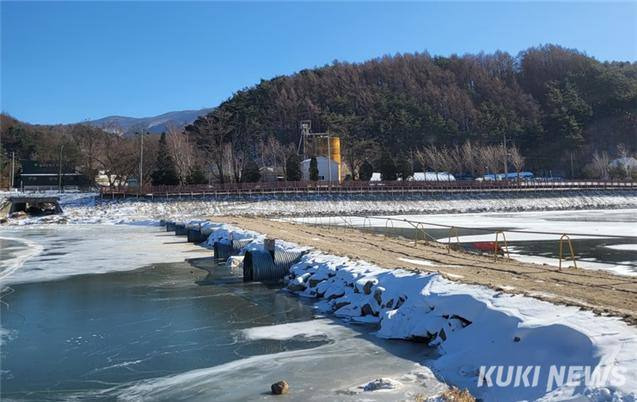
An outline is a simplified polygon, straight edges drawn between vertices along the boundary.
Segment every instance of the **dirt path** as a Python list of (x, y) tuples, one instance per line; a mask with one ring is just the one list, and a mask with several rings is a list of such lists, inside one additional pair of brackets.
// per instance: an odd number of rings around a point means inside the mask
[[(632, 324), (637, 326), (637, 278), (615, 275), (606, 272), (571, 268), (566, 268), (561, 271), (552, 266), (517, 262), (500, 258), (496, 261), (491, 257), (475, 255), (452, 250), (448, 251), (446, 246), (439, 244), (419, 244), (403, 239), (398, 239), (347, 228), (319, 227), (270, 220), (265, 218), (233, 217), (212, 217), (212, 221), (229, 223), (248, 230), (252, 230), (279, 239), (314, 248), (330, 254), (365, 260), (385, 268), (401, 268), (425, 272), (438, 272), (449, 279), (465, 283), (482, 285), (511, 294), (523, 294), (555, 303), (579, 306), (597, 313), (617, 316)], [(433, 264), (427, 265), (427, 260)]]

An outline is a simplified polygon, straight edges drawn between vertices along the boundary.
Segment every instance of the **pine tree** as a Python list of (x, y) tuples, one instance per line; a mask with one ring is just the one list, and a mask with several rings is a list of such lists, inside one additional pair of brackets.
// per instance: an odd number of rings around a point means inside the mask
[(309, 179), (312, 181), (318, 181), (319, 179), (319, 172), (318, 165), (316, 157), (312, 157), (310, 161), (309, 168)]
[(189, 174), (187, 178), (187, 184), (206, 184), (209, 182), (208, 181), (205, 174), (199, 165), (195, 165), (190, 169)]
[(157, 157), (156, 167), (151, 176), (153, 186), (154, 185), (175, 185), (179, 183), (177, 171), (174, 162), (170, 156), (165, 133), (162, 133), (159, 141), (159, 145)]
[(397, 175), (396, 166), (389, 152), (384, 151), (381, 156), (379, 163), (379, 167), (381, 175), (381, 179), (384, 181), (394, 181), (397, 179)]
[(374, 169), (372, 165), (369, 161), (365, 160), (359, 169), (359, 179), (362, 181), (369, 181), (371, 178), (373, 174), (373, 169)]
[(299, 158), (296, 154), (292, 154), (287, 158), (286, 163), (286, 181), (300, 181), (302, 177)]
[(257, 163), (253, 160), (249, 160), (244, 168), (242, 172), (241, 180), (242, 182), (251, 183), (257, 182), (260, 180), (261, 176)]
[(408, 180), (413, 174), (412, 163), (411, 165), (410, 161), (403, 157), (402, 157), (398, 159), (396, 166), (397, 171), (400, 178), (404, 181)]

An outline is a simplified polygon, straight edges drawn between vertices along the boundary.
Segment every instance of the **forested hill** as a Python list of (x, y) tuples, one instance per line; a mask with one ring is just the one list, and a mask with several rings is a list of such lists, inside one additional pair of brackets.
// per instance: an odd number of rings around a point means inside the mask
[[(273, 135), (284, 143), (298, 141), (299, 120), (312, 119), (313, 131), (329, 131), (345, 138), (344, 147), (355, 148), (363, 140), (371, 140), (399, 155), (429, 144), (448, 145), (460, 144), (468, 140), (485, 144), (501, 143), (504, 135), (527, 156), (527, 166), (531, 168), (560, 168), (574, 156), (579, 166), (589, 160), (594, 151), (613, 153), (618, 144), (623, 143), (632, 151), (637, 150), (637, 62), (600, 62), (580, 52), (552, 45), (525, 50), (515, 57), (506, 53), (437, 57), (424, 53), (388, 56), (358, 64), (336, 62), (329, 66), (301, 71), (295, 74), (262, 81), (257, 85), (238, 92), (208, 115), (232, 137), (235, 147), (249, 146), (262, 137)], [(206, 124), (201, 118), (193, 128)]]

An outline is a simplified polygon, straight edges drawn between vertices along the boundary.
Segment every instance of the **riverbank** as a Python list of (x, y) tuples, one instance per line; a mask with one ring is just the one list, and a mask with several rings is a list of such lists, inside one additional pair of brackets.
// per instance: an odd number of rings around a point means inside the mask
[(130, 199), (120, 200), (101, 199), (95, 194), (62, 194), (61, 204), (64, 211), (64, 215), (21, 220), (13, 223), (24, 224), (39, 222), (93, 223), (123, 223), (165, 219), (180, 220), (224, 215), (274, 217), (325, 216), (329, 215), (428, 214), (479, 212), (601, 209), (637, 208), (637, 190), (565, 190), (555, 191), (543, 190), (539, 191), (519, 191), (395, 194), (323, 194), (281, 195), (277, 196), (257, 195), (206, 197), (190, 197), (163, 199)]
[[(633, 400), (637, 394), (637, 330), (609, 313), (634, 323), (635, 305), (618, 287), (611, 306), (596, 298), (607, 294), (612, 281), (624, 280), (623, 285), (632, 287), (632, 281), (613, 275), (588, 271), (557, 272), (531, 264), (494, 263), (492, 259), (474, 259), (448, 252), (442, 247), (406, 247), (379, 236), (348, 229), (318, 228), (244, 217), (214, 218), (237, 226), (236, 232), (253, 231), (320, 250), (312, 251), (291, 267), (286, 288), (300, 296), (319, 299), (319, 309), (356, 322), (378, 325), (377, 336), (393, 339), (410, 339), (436, 346), (443, 355), (431, 363), (437, 375), (485, 400), (549, 400), (585, 397), (594, 400)], [(508, 278), (517, 286), (494, 285), (494, 278)], [(540, 290), (532, 298), (526, 282)], [(604, 286), (594, 282), (601, 278), (610, 281)], [(258, 236), (251, 247), (256, 247), (264, 239)], [(232, 230), (227, 226), (222, 228), (226, 237)], [(581, 279), (584, 283), (573, 283), (573, 277)], [(588, 294), (592, 298), (587, 301), (581, 299)], [(538, 378), (529, 381), (529, 373)], [(407, 265), (411, 270), (396, 269)]]
[(602, 271), (595, 271), (572, 267), (561, 271), (554, 267), (550, 266), (500, 259), (495, 262), (492, 256), (469, 255), (465, 253), (447, 249), (444, 245), (432, 243), (415, 245), (411, 242), (344, 227), (311, 226), (262, 218), (235, 217), (215, 217), (211, 220), (233, 225), (242, 229), (265, 234), (274, 238), (323, 251), (327, 254), (363, 260), (381, 267), (390, 269), (403, 268), (418, 272), (435, 272), (450, 280), (502, 290), (510, 294), (526, 295), (554, 303), (576, 306), (601, 314), (610, 314), (620, 317), (633, 324), (637, 323), (637, 285), (633, 277), (621, 276)]

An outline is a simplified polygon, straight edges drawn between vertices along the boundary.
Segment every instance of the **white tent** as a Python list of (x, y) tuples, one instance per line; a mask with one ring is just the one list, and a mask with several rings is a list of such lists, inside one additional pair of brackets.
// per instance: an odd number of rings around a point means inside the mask
[(451, 174), (447, 172), (414, 172), (413, 176), (410, 180), (417, 181), (455, 181), (455, 177)]
[(633, 170), (637, 170), (637, 159), (636, 159), (632, 157), (625, 157), (621, 158), (618, 158), (613, 160), (608, 164), (612, 167), (621, 167), (627, 169)]

